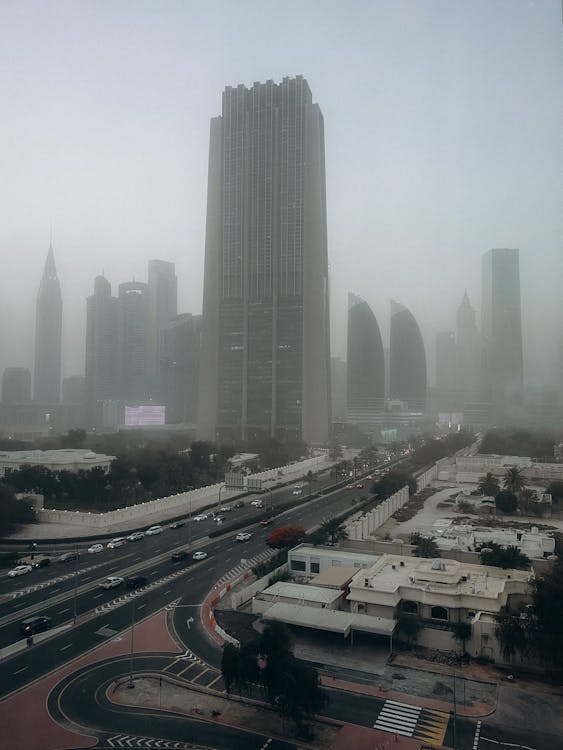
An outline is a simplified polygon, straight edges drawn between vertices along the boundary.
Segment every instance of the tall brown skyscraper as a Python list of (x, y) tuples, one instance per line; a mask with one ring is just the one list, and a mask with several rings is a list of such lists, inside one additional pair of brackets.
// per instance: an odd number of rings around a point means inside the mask
[(315, 444), (328, 440), (330, 419), (329, 305), (323, 116), (303, 76), (297, 76), (278, 83), (270, 82), (224, 89), (221, 116), (211, 120), (205, 262), (201, 367), (198, 424), (201, 438), (214, 439), (217, 435), (237, 437), (290, 434)]
[(50, 245), (38, 293), (36, 307), (35, 350), (34, 401), (43, 404), (53, 404), (60, 402), (61, 370), (62, 305), (62, 299), (60, 285), (56, 269), (52, 245)]

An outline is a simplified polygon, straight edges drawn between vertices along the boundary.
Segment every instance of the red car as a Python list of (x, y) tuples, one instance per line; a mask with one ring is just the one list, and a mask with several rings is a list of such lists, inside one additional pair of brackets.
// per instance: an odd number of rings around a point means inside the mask
[(272, 524), (270, 523), (272, 522), (268, 519), (264, 519), (260, 521), (260, 525), (265, 526)]

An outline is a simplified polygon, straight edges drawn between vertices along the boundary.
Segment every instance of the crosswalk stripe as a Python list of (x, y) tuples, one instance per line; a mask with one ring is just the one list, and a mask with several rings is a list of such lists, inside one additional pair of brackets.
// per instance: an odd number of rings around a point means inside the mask
[(220, 673), (209, 683), (208, 683), (206, 687), (210, 687), (213, 685), (222, 678), (222, 674)]
[(177, 673), (177, 676), (181, 676), (182, 675), (189, 670), (196, 666), (197, 662), (192, 661), (189, 665)]

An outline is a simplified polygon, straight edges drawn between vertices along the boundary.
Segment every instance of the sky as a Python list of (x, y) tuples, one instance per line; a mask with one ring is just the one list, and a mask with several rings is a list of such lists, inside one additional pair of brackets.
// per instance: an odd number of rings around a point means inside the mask
[(175, 261), (179, 284), (179, 312), (201, 313), (210, 117), (220, 114), (223, 87), (304, 74), (325, 118), (332, 355), (345, 357), (347, 292), (357, 293), (372, 306), (385, 338), (388, 334), (389, 304), (393, 298), (410, 308), (419, 322), (426, 343), (429, 369), (432, 373), (434, 333), (455, 328), (455, 313), (465, 289), (479, 314), (482, 253), (493, 247), (520, 248), (526, 378), (533, 385), (554, 378), (555, 344), (563, 329), (561, 282), (563, 278), (563, 86), (561, 0), (286, 0), (174, 1), (0, 0), (0, 226), (0, 371), (7, 366), (33, 367), (35, 299), (51, 235), (63, 294), (63, 375), (84, 374), (85, 297), (92, 292), (94, 276), (103, 272), (114, 287), (129, 279), (146, 280), (149, 258)]

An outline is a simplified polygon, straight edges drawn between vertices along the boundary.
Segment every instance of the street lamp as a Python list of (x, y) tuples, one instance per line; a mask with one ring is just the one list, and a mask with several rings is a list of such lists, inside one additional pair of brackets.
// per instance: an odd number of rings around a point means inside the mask
[(218, 503), (220, 506), (221, 502), (221, 496), (222, 490), (226, 488), (226, 487), (225, 483), (222, 483), (219, 488)]
[(135, 615), (135, 599), (133, 599), (132, 602), (131, 630), (130, 647), (130, 670), (129, 681), (127, 686), (129, 689), (134, 688), (133, 677), (133, 653), (134, 637)]
[(76, 625), (77, 615), (77, 577), (78, 563), (79, 557), (78, 548), (75, 548), (75, 561), (74, 572), (73, 603), (73, 625)]

